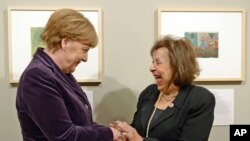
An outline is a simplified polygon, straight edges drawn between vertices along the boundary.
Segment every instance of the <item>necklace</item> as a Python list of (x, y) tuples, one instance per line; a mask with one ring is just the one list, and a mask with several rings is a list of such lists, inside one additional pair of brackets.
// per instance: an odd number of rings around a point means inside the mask
[[(150, 136), (149, 135), (149, 131), (150, 125), (155, 114), (157, 107), (155, 106), (157, 106), (159, 102), (162, 97), (162, 95), (164, 94), (160, 93), (159, 99), (154, 107), (154, 109), (149, 119), (146, 130), (146, 137)], [(173, 100), (174, 100), (178, 93), (174, 95), (174, 97), (171, 102), (166, 108), (170, 107), (171, 109), (174, 105)]]
[(153, 117), (155, 113), (156, 109), (156, 107), (154, 107), (154, 109), (151, 115), (147, 125), (146, 133), (146, 137), (148, 137), (150, 125)]

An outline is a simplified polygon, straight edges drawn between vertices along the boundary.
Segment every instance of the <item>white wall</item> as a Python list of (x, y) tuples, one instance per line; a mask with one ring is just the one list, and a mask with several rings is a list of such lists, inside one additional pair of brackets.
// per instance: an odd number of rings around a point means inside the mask
[[(7, 26), (7, 12), (6, 8), (9, 6), (30, 7), (54, 7), (101, 8), (103, 12), (103, 41), (104, 79), (100, 86), (94, 86), (84, 87), (84, 89), (93, 90), (94, 94), (94, 117), (97, 122), (106, 124), (116, 119), (121, 119), (130, 122), (132, 118), (135, 109), (137, 98), (141, 90), (149, 84), (153, 82), (149, 69), (151, 61), (149, 50), (155, 40), (156, 26), (156, 12), (157, 8), (219, 8), (223, 9), (232, 8), (245, 8), (248, 12), (250, 9), (250, 1), (246, 0), (169, 0), (81, 0), (83, 1), (75, 0), (44, 0), (40, 2), (32, 0), (0, 0), (0, 72), (0, 141), (22, 141), (21, 132), (16, 114), (15, 103), (16, 87), (11, 86), (8, 82), (8, 49)], [(240, 84), (230, 83), (204, 83), (202, 85), (208, 88), (219, 88), (217, 89), (229, 88), (235, 90), (235, 123), (240, 124), (250, 124), (250, 110), (248, 110), (250, 96), (248, 92), (250, 86), (249, 81), (249, 76), (247, 75), (246, 80)], [(229, 141), (229, 126), (217, 126), (212, 129), (209, 141)], [(246, 42), (247, 48), (249, 48), (249, 41)], [(247, 23), (249, 23), (249, 15), (247, 15)], [(246, 68), (249, 68), (250, 63), (248, 62)], [(249, 33), (249, 28), (247, 27), (247, 33)], [(246, 55), (248, 61), (250, 56)], [(250, 54), (248, 49), (246, 54)]]

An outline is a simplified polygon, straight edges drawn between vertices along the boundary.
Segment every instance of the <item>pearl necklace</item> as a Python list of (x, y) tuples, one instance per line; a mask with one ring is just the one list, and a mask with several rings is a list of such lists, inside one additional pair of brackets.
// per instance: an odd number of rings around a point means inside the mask
[[(150, 125), (154, 115), (155, 115), (156, 109), (157, 109), (155, 105), (154, 108), (154, 109), (151, 115), (147, 125), (146, 132), (146, 139), (148, 137), (149, 133), (149, 131)], [(172, 101), (166, 108), (170, 107), (171, 109), (174, 105), (174, 103), (172, 103), (175, 98), (176, 97), (178, 93), (174, 96), (174, 97)], [(160, 94), (160, 98), (159, 98), (160, 100), (163, 94), (161, 92)], [(160, 102), (158, 101), (157, 101), (156, 105)]]
[(150, 125), (153, 117), (155, 113), (156, 109), (156, 107), (154, 107), (154, 109), (148, 122), (146, 132), (146, 139), (148, 137)]

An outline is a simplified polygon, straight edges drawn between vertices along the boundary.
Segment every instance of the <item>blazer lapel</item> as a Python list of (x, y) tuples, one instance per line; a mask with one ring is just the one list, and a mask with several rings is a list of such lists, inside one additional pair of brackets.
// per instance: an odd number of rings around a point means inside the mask
[(148, 121), (154, 109), (154, 101), (150, 100), (149, 100), (145, 102), (145, 106), (143, 106), (142, 111), (142, 120), (141, 120), (144, 130), (146, 128)]
[(156, 121), (156, 122), (153, 123), (150, 127), (150, 129), (153, 128), (159, 124), (163, 121), (167, 119), (173, 115), (175, 110), (175, 107), (171, 107), (173, 108), (169, 108), (163, 111)]
[(77, 81), (75, 79), (72, 74), (67, 74), (66, 78), (65, 76), (66, 80), (64, 78), (64, 84), (65, 82), (67, 86), (68, 86), (75, 91), (78, 96), (83, 99), (84, 102), (88, 104), (89, 105), (85, 105), (85, 106), (89, 106), (86, 108), (89, 108), (90, 105), (88, 99), (87, 100), (87, 95), (85, 93), (81, 88), (78, 84), (77, 86)]
[(49, 56), (45, 53), (44, 53), (42, 48), (38, 48), (36, 54), (35, 53), (34, 58), (38, 59), (42, 62), (48, 67), (52, 70), (52, 71), (57, 77), (58, 81), (64, 84), (65, 84), (65, 86), (69, 87), (75, 91), (84, 101), (88, 103), (87, 96), (82, 93), (84, 93), (77, 83), (75, 79), (73, 78), (72, 74), (67, 74), (69, 75), (64, 74), (60, 69)]
[(146, 127), (148, 123), (148, 121), (154, 109), (154, 106), (155, 102), (157, 99), (159, 95), (159, 91), (156, 89), (154, 90), (153, 90), (149, 96), (144, 98), (143, 103), (144, 103), (142, 107), (142, 116), (141, 121), (144, 129), (146, 129)]
[(162, 112), (162, 113), (157, 120), (157, 121), (150, 126), (150, 129), (153, 128), (159, 124), (163, 121), (171, 117), (175, 112), (176, 111), (178, 111), (181, 107), (183, 104), (185, 100), (188, 95), (189, 91), (191, 91), (192, 87), (193, 87), (192, 85), (188, 85), (188, 86), (181, 89), (178, 95), (174, 101), (173, 104), (174, 102), (174, 106), (170, 108), (168, 108)]
[(90, 104), (88, 100), (87, 96), (84, 91), (83, 91), (79, 85), (77, 85), (77, 81), (75, 79), (72, 74), (64, 74), (60, 72), (59, 71), (58, 75), (62, 83), (64, 83), (65, 86), (70, 88), (70, 89), (74, 90), (77, 95), (79, 96), (79, 100), (83, 100), (82, 101), (84, 105), (87, 109), (91, 108)]

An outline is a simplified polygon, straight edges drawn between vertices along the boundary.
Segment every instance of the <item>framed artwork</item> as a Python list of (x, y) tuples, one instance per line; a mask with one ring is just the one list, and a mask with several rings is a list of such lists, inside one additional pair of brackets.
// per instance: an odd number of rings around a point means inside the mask
[(239, 10), (193, 10), (162, 9), (158, 9), (158, 23), (157, 38), (160, 38), (165, 35), (173, 35), (179, 37), (185, 37), (191, 41), (195, 50), (198, 62), (201, 70), (200, 74), (195, 81), (243, 81), (245, 78), (245, 28), (245, 11), (241, 9)]
[[(48, 9), (26, 8), (18, 8), (8, 7), (8, 28), (9, 50), (9, 79), (10, 83), (18, 83), (20, 77), (22, 73), (28, 64), (31, 60), (34, 53), (38, 47), (44, 47), (43, 43), (42, 43), (40, 38), (40, 34), (43, 30), (50, 16), (56, 9)], [(76, 9), (81, 13), (87, 18), (89, 19), (94, 26), (97, 32), (99, 41), (97, 47), (89, 50), (88, 61), (83, 63), (80, 63), (73, 74), (79, 83), (90, 84), (96, 83), (100, 83), (102, 80), (102, 63), (103, 65), (102, 58), (102, 25), (101, 21), (102, 17), (101, 9)]]

